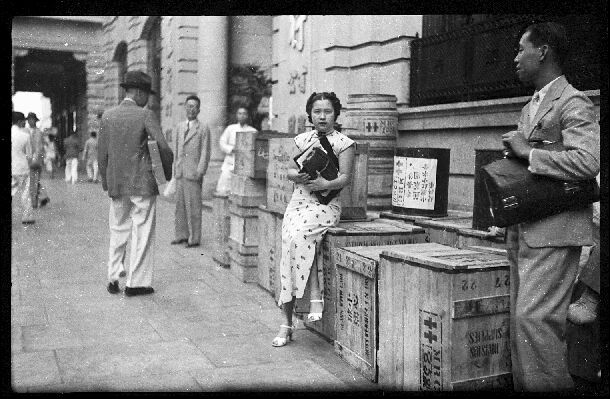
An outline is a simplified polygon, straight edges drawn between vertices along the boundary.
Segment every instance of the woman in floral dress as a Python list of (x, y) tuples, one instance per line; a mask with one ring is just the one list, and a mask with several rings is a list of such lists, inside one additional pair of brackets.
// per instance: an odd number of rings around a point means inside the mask
[(314, 93), (309, 98), (306, 104), (306, 110), (309, 120), (314, 126), (315, 130), (303, 133), (295, 137), (296, 148), (293, 157), (312, 147), (326, 148), (330, 158), (335, 160), (339, 168), (339, 174), (336, 179), (329, 181), (320, 176), (312, 180), (307, 173), (299, 173), (295, 165), (287, 171), (288, 178), (296, 184), (293, 193), (285, 212), (282, 228), (282, 254), (280, 266), (281, 289), (278, 304), (282, 309), (286, 322), (280, 326), (280, 331), (272, 342), (272, 346), (284, 346), (291, 339), (294, 327), (292, 319), (295, 298), (302, 298), (306, 287), (310, 288), (311, 305), (308, 320), (313, 321), (320, 320), (322, 316), (324, 287), (321, 275), (322, 271), (315, 260), (317, 250), (327, 229), (338, 224), (341, 212), (340, 198), (337, 196), (325, 205), (319, 202), (314, 192), (340, 189), (350, 184), (354, 155), (354, 141), (334, 129), (335, 122), (340, 113), (341, 103), (333, 92)]

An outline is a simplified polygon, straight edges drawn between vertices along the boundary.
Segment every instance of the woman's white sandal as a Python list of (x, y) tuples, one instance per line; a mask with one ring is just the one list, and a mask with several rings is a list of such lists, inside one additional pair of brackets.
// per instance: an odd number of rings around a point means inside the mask
[[(310, 322), (314, 322), (318, 321), (322, 319), (322, 312), (316, 312), (314, 313), (309, 313), (307, 317), (307, 321)], [(309, 301), (311, 302), (309, 303), (324, 303), (324, 300), (322, 299), (314, 299)]]
[(287, 329), (286, 337), (280, 337), (279, 335), (274, 338), (272, 342), (272, 346), (276, 347), (280, 347), (284, 346), (289, 342), (287, 341), (292, 340), (292, 336), (295, 326), (280, 325), (280, 333), (282, 330), (282, 328)]

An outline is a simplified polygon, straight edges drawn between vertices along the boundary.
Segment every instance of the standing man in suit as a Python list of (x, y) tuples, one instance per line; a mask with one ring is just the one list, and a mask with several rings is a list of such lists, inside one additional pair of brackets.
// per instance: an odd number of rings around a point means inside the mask
[(209, 165), (211, 147), (210, 142), (210, 132), (208, 126), (200, 122), (197, 118), (200, 111), (200, 99), (194, 95), (186, 97), (185, 106), (187, 121), (180, 122), (176, 129), (174, 152), (176, 156), (173, 175), (176, 180), (175, 236), (171, 244), (175, 245), (185, 243), (188, 248), (200, 246), (202, 203), (201, 195), (203, 179)]
[(173, 157), (172, 152), (163, 136), (159, 122), (151, 110), (144, 108), (152, 91), (150, 76), (140, 71), (128, 71), (121, 86), (126, 89), (126, 96), (120, 104), (104, 112), (100, 127), (98, 147), (98, 160), (102, 186), (111, 198), (109, 216), (110, 238), (108, 268), (108, 290), (112, 295), (120, 292), (118, 281), (122, 268), (122, 260), (129, 237), (132, 237), (130, 258), (125, 289), (125, 296), (153, 294), (152, 283), (154, 260), (156, 213), (156, 198), (159, 193), (157, 184), (152, 171), (152, 165), (147, 143), (149, 136), (157, 141), (166, 178), (170, 179)]
[[(574, 385), (567, 366), (567, 348), (565, 338), (567, 312), (577, 271), (582, 245), (592, 245), (592, 208), (589, 206), (564, 212), (535, 221), (509, 226), (506, 235), (508, 259), (510, 263), (511, 315), (510, 335), (513, 380), (516, 391), (541, 391), (572, 390)], [(599, 128), (592, 103), (587, 96), (570, 85), (563, 75), (562, 67), (567, 51), (567, 38), (564, 27), (556, 23), (549, 22), (529, 25), (519, 42), (519, 49), (515, 61), (519, 80), (535, 85), (534, 97), (522, 110), (517, 130), (502, 135), (503, 142), (512, 155), (528, 161), (530, 171), (534, 174), (547, 176), (562, 180), (573, 181), (595, 178), (599, 170)], [(532, 149), (529, 142), (542, 140), (549, 142), (562, 142), (565, 151), (550, 151), (543, 149)]]

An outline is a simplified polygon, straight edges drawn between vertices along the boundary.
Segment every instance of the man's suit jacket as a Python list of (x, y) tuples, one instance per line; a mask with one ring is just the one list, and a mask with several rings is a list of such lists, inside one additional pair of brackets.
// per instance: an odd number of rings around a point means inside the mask
[(30, 138), (32, 150), (32, 161), (36, 163), (32, 165), (35, 168), (40, 168), (44, 160), (44, 151), (43, 138), (42, 131), (36, 127), (32, 128), (28, 127), (28, 131), (30, 134)]
[[(529, 167), (533, 174), (544, 175), (567, 181), (581, 180), (595, 178), (600, 168), (600, 138), (599, 127), (592, 103), (586, 95), (576, 89), (562, 76), (553, 83), (544, 97), (533, 120), (530, 123), (529, 102), (522, 110), (517, 130), (523, 131), (528, 140), (545, 140), (553, 142), (561, 142), (567, 151), (548, 151), (541, 149), (533, 150)], [(520, 224), (520, 230), (529, 247), (558, 247), (592, 245), (592, 207), (575, 210), (568, 211), (536, 221)]]
[(103, 189), (108, 191), (108, 195), (113, 198), (124, 196), (150, 196), (159, 194), (157, 185), (152, 170), (152, 165), (147, 143), (149, 135), (157, 141), (159, 148), (165, 174), (170, 176), (172, 167), (173, 154), (162, 133), (161, 128), (153, 111), (138, 106), (135, 102), (125, 99), (119, 105), (108, 110), (102, 116), (98, 141), (98, 163)]
[(191, 121), (191, 126), (187, 134), (187, 122), (184, 121), (178, 124), (175, 137), (174, 146), (174, 153), (176, 157), (174, 164), (174, 172), (173, 176), (202, 182), (200, 178), (206, 173), (210, 159), (211, 146), (210, 141), (210, 132), (208, 126), (199, 122), (198, 120)]

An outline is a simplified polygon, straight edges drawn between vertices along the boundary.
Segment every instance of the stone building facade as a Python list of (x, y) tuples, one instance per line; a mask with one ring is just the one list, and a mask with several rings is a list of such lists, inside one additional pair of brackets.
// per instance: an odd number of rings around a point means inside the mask
[[(454, 24), (475, 23), (487, 16), (435, 19), (420, 15), (280, 15), (276, 16), (130, 16), (82, 17), (70, 33), (68, 27), (55, 21), (31, 17), (15, 20), (13, 26), (13, 59), (35, 42), (41, 43), (43, 39), (32, 34), (31, 24), (50, 25), (48, 38), (58, 38), (54, 48), (72, 48), (75, 58), (83, 60), (86, 73), (86, 89), (78, 98), (79, 124), (94, 130), (99, 112), (119, 103), (124, 94), (119, 84), (126, 70), (141, 69), (153, 76), (153, 86), (159, 94), (149, 102), (149, 107), (157, 113), (168, 141), (173, 141), (173, 129), (185, 116), (183, 104), (187, 95), (196, 94), (202, 99), (200, 119), (209, 124), (213, 137), (212, 161), (204, 185), (204, 197), (210, 198), (215, 186), (223, 156), (218, 146), (218, 139), (225, 126), (231, 122), (230, 69), (236, 66), (256, 66), (270, 81), (270, 98), (265, 97), (258, 108), (269, 113), (271, 130), (297, 134), (311, 127), (306, 117), (305, 102), (312, 91), (334, 91), (340, 98), (344, 108), (338, 120), (347, 134), (374, 139), (379, 132), (375, 127), (384, 124), (393, 140), (373, 149), (369, 194), (377, 195), (376, 207), (388, 209), (391, 193), (393, 148), (397, 146), (450, 148), (449, 209), (472, 211), (474, 196), (475, 150), (501, 148), (501, 133), (516, 127), (519, 111), (529, 98), (522, 96), (421, 106), (410, 106), (412, 42), (427, 32), (439, 32), (454, 28)], [(382, 95), (389, 107), (383, 111), (395, 119), (391, 124), (368, 118), (369, 129), (354, 116), (360, 106), (354, 97)], [(599, 90), (587, 90), (599, 110)], [(513, 54), (500, 54), (496, 51), (490, 55), (514, 58)]]

